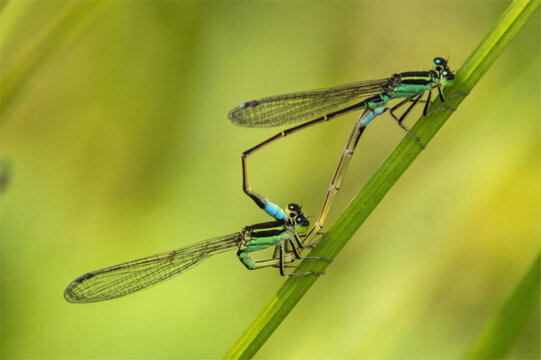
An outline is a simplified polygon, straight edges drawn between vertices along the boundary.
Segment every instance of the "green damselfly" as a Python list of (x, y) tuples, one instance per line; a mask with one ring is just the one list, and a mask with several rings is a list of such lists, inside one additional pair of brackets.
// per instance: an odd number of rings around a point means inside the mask
[[(87, 273), (77, 278), (68, 285), (64, 292), (64, 297), (68, 302), (77, 303), (87, 303), (108, 300), (124, 296), (149, 287), (180, 274), (205, 260), (210, 256), (236, 248), (238, 259), (250, 270), (268, 267), (279, 267), (281, 275), (285, 275), (285, 267), (295, 267), (288, 264), (301, 258), (299, 251), (303, 246), (301, 239), (309, 228), (309, 222), (297, 204), (291, 203), (284, 210), (280, 209), (275, 221), (260, 223), (245, 227), (239, 232), (206, 240), (189, 246), (127, 262)], [(252, 257), (252, 253), (266, 249), (276, 247), (272, 258), (260, 260), (256, 260)], [(306, 272), (289, 274), (294, 275), (322, 274), (314, 272)], [(322, 259), (314, 257), (307, 259)]]
[[(282, 131), (242, 153), (243, 190), (261, 208), (272, 215), (272, 203), (251, 188), (248, 182), (247, 165), (247, 158), (257, 151), (273, 142), (310, 126), (327, 121), (351, 111), (364, 110), (363, 114), (357, 120), (343, 152), (327, 193), (322, 209), (318, 218), (304, 240), (308, 243), (322, 228), (351, 157), (366, 126), (375, 118), (388, 110), (392, 117), (398, 122), (399, 126), (423, 148), (425, 147), (420, 140), (402, 121), (419, 102), (425, 102), (423, 116), (429, 115), (428, 107), (431, 102), (432, 90), (437, 89), (440, 100), (446, 102), (442, 89), (453, 84), (455, 76), (448, 66), (446, 58), (436, 57), (432, 63), (432, 69), (427, 71), (416, 71), (397, 73), (388, 78), (359, 82), (336, 87), (269, 97), (242, 103), (229, 112), (228, 117), (234, 124), (249, 127), (274, 127), (299, 122), (305, 122)], [(401, 115), (397, 116), (394, 112), (408, 103), (411, 103)], [(387, 103), (398, 98), (403, 100), (389, 109)], [(429, 113), (448, 109), (455, 110), (447, 105)], [(426, 91), (428, 94), (426, 100), (421, 100)]]

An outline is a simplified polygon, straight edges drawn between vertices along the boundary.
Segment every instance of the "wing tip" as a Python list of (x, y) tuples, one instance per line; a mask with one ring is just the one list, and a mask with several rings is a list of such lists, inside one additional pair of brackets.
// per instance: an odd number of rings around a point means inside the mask
[(90, 302), (84, 297), (80, 296), (75, 289), (81, 285), (85, 281), (95, 276), (91, 273), (87, 273), (80, 276), (71, 282), (65, 290), (63, 296), (64, 294), (64, 298), (67, 302), (74, 303), (81, 303)]
[(65, 290), (63, 294), (64, 299), (68, 302), (71, 303), (85, 303), (84, 299), (78, 296), (77, 295), (73, 290), (75, 285), (74, 286), (74, 282), (71, 282)]
[(247, 127), (257, 127), (249, 121), (250, 117), (246, 117), (243, 113), (246, 109), (255, 107), (259, 105), (261, 101), (255, 100), (242, 103), (235, 107), (228, 113), (228, 117), (231, 122), (235, 125)]

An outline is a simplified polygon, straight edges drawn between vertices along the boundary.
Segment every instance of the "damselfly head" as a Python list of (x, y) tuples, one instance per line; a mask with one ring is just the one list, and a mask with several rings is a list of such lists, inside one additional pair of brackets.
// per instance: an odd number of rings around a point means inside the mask
[(441, 57), (437, 57), (433, 59), (433, 69), (439, 73), (441, 74), (441, 72), (445, 70), (447, 67), (447, 60)]
[(285, 207), (285, 212), (288, 217), (288, 222), (289, 226), (293, 226), (297, 232), (301, 234), (307, 231), (309, 224), (309, 220), (305, 216), (302, 211), (302, 207), (295, 203), (290, 203)]
[(293, 220), (298, 214), (302, 214), (301, 207), (301, 206), (295, 203), (291, 203), (287, 205), (285, 209), (284, 209), (286, 214), (289, 219)]
[(441, 74), (442, 78), (446, 79), (447, 80), (453, 80), (455, 79), (455, 75), (448, 67), (444, 69)]
[(296, 216), (294, 222), (295, 220), (295, 229), (299, 234), (303, 234), (307, 232), (310, 224), (308, 220), (304, 215), (302, 212)]
[(309, 222), (307, 218), (302, 214), (296, 216), (295, 221), (298, 226), (309, 226)]
[(455, 79), (455, 76), (453, 72), (447, 67), (441, 72), (441, 82), (442, 86), (447, 87), (452, 85)]

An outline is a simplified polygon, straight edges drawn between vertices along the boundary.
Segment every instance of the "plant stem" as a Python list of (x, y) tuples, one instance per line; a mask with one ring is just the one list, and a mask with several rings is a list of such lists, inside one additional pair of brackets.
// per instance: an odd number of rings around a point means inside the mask
[[(407, 136), (398, 145), (359, 193), (354, 198), (323, 238), (329, 241), (323, 241), (310, 252), (310, 256), (322, 256), (332, 261), (396, 182), (420, 153), (421, 149), (413, 139)], [(447, 96), (460, 92), (469, 93), (496, 59), (538, 8), (541, 0), (515, 0), (509, 6), (490, 33), (485, 37), (456, 74), (456, 83), (446, 91)], [(226, 359), (250, 359), (261, 347), (318, 278), (318, 276), (289, 277), (282, 286), (245, 331), (225, 356)], [(449, 109), (419, 119), (413, 129), (414, 133), (427, 145), (452, 113)], [(329, 264), (322, 261), (302, 261), (297, 268), (298, 272), (310, 271), (323, 272)], [(466, 97), (462, 94), (450, 101), (450, 106), (457, 107)], [(432, 106), (437, 109), (443, 105), (437, 99)]]
[(494, 317), (489, 325), (477, 340), (467, 359), (499, 359), (504, 358), (507, 353), (515, 342), (530, 319), (534, 307), (539, 304), (540, 292), (540, 276), (541, 254), (538, 254), (527, 272), (522, 278), (512, 293), (507, 299), (500, 310)]

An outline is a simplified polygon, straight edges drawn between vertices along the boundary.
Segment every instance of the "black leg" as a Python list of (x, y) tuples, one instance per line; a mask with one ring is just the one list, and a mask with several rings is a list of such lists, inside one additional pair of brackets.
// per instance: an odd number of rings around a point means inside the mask
[[(430, 89), (428, 93), (428, 94), (427, 98), (426, 103), (423, 110), (423, 116), (427, 116), (427, 113), (428, 107), (430, 103), (431, 99), (432, 89)], [(439, 90), (439, 87), (438, 88)]]
[[(425, 147), (417, 136), (408, 128), (402, 123), (405, 118), (413, 108), (418, 103), (421, 98), (423, 94), (422, 94), (413, 99), (413, 100), (411, 105), (408, 108), (401, 116), (402, 117), (398, 118), (394, 115), (393, 110), (396, 110), (397, 107), (401, 106), (406, 102), (404, 101), (398, 104), (390, 110), (391, 115), (396, 119), (398, 123), (401, 128), (406, 131), (408, 135), (415, 139), (418, 144), (424, 149)], [(412, 100), (410, 97), (406, 100), (410, 101)]]
[(398, 117), (394, 114), (394, 111), (398, 109), (407, 103), (413, 101), (413, 97), (408, 97), (394, 106), (389, 110), (389, 112), (394, 119), (398, 121)]

